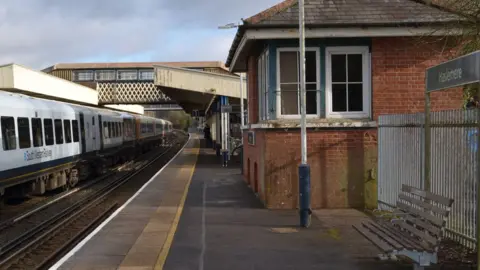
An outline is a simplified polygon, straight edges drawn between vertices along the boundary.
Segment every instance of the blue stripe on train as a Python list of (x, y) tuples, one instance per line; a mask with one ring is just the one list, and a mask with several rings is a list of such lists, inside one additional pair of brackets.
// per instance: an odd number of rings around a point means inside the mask
[(72, 156), (64, 158), (49, 161), (30, 165), (3, 171), (0, 171), (0, 186), (3, 186), (7, 183), (3, 182), (11, 178), (27, 174), (34, 173), (50, 168), (64, 164), (66, 164), (78, 160), (79, 155), (75, 155), (77, 156)]

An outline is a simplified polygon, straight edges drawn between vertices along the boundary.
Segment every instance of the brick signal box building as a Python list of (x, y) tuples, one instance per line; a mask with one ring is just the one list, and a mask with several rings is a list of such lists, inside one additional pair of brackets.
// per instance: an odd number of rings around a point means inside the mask
[[(448, 59), (444, 45), (439, 36), (445, 35), (445, 25), (455, 23), (460, 18), (439, 8), (408, 0), (387, 1), (383, 0), (351, 0), (337, 1), (305, 0), (306, 46), (307, 133), (308, 161), (311, 167), (311, 200), (313, 208), (376, 208), (377, 134), (376, 121), (379, 115), (424, 112), (425, 69)], [(227, 64), (232, 72), (246, 72), (248, 81), (248, 122), (244, 134), (244, 177), (268, 208), (292, 209), (298, 206), (298, 166), (300, 162), (300, 141), (298, 19), (298, 2), (293, 0), (288, 0), (245, 20), (239, 28), (228, 57)], [(462, 107), (462, 92), (458, 89), (432, 95), (433, 110), (453, 109)]]

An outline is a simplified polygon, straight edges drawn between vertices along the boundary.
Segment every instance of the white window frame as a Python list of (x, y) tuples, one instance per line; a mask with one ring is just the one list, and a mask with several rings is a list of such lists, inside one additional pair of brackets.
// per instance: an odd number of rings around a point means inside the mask
[[(371, 118), (371, 99), (372, 95), (371, 82), (371, 56), (368, 46), (344, 46), (342, 47), (326, 47), (326, 55), (325, 68), (326, 72), (326, 117), (329, 118)], [(357, 54), (362, 53), (362, 67), (363, 71), (362, 75), (363, 89), (362, 95), (363, 99), (363, 111), (359, 112), (333, 112), (332, 99), (332, 93), (331, 62), (331, 56), (334, 54), (351, 54), (353, 53)]]
[(258, 79), (257, 81), (258, 95), (259, 121), (269, 120), (269, 107), (268, 98), (267, 94), (270, 87), (269, 84), (269, 56), (268, 49), (264, 50), (257, 60), (257, 74)]
[[(276, 94), (276, 115), (277, 119), (299, 119), (301, 116), (301, 114), (290, 114), (286, 115), (281, 113), (281, 102), (280, 67), (280, 52), (290, 52), (294, 51), (299, 52), (299, 47), (289, 47), (287, 48), (277, 48), (277, 51), (276, 55), (277, 59), (276, 68), (276, 81), (277, 85)], [(317, 88), (316, 97), (316, 102), (317, 106), (316, 110), (316, 114), (306, 114), (306, 118), (316, 118), (320, 117), (321, 113), (321, 100), (320, 89), (321, 81), (320, 72), (321, 74), (320, 65), (320, 47), (306, 47), (304, 51), (314, 51), (316, 54), (316, 90)], [(299, 98), (298, 100), (298, 106), (300, 106)], [(298, 98), (300, 97), (298, 94)], [(300, 89), (297, 90), (300, 91)]]

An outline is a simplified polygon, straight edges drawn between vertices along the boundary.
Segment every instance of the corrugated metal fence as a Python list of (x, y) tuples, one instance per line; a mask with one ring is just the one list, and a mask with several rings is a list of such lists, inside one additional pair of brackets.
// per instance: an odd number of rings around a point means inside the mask
[[(431, 191), (449, 197), (455, 200), (447, 226), (448, 237), (468, 246), (473, 247), (476, 237), (476, 185), (477, 181), (475, 171), (477, 167), (476, 162), (476, 110), (457, 110), (431, 113)], [(378, 147), (379, 151), (378, 162), (378, 191), (379, 209), (384, 210), (391, 210), (395, 204), (402, 184), (407, 184), (419, 188), (423, 188), (424, 126), (424, 113), (417, 114), (379, 116)]]

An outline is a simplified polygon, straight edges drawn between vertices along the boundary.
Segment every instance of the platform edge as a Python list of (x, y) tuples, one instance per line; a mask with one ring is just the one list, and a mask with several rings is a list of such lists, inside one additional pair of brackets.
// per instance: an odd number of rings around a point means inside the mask
[(200, 150), (200, 146), (197, 146), (195, 153), (196, 155), (194, 163), (191, 170), (192, 170), (188, 181), (185, 186), (177, 211), (172, 224), (169, 231), (165, 242), (158, 257), (155, 265), (153, 270), (163, 270), (163, 268), (167, 259), (170, 248), (173, 242), (173, 239), (178, 226), (178, 225), (184, 206), (193, 175), (194, 174), (196, 165), (198, 161), (198, 157)]
[[(93, 231), (74, 247), (63, 257), (52, 266), (48, 270), (57, 270), (61, 266), (77, 252), (92, 238), (104, 227), (116, 216), (140, 194), (163, 170), (174, 160), (182, 153), (192, 138), (192, 134), (189, 134), (187, 142), (183, 146), (172, 159), (171, 159), (136, 192), (133, 196), (114, 212), (103, 222)], [(198, 152), (197, 157), (198, 159)]]

